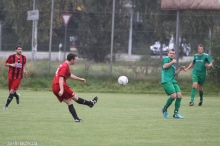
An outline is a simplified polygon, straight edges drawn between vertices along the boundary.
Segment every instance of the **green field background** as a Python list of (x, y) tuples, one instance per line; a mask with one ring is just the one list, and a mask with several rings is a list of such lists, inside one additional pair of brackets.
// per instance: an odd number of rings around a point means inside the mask
[[(204, 104), (200, 107), (196, 105), (199, 100), (199, 96), (195, 98), (195, 106), (191, 107), (188, 106), (189, 96), (183, 96), (180, 112), (186, 119), (181, 120), (172, 118), (174, 104), (167, 110), (171, 118), (165, 119), (161, 113), (161, 109), (164, 105), (168, 97), (164, 94), (130, 94), (108, 93), (78, 93), (78, 96), (90, 100), (95, 96), (99, 97), (98, 103), (92, 108), (73, 102), (79, 117), (83, 119), (84, 123), (75, 123), (67, 107), (64, 103), (59, 103), (55, 96), (49, 91), (18, 90), (21, 95), (19, 106), (14, 99), (7, 110), (0, 110), (1, 117), (0, 132), (0, 146), (18, 143), (22, 144), (34, 142), (41, 146), (128, 146), (208, 146), (219, 146), (220, 141), (219, 137), (220, 133), (219, 120), (220, 122), (220, 112), (219, 108), (220, 98), (216, 96), (204, 96)], [(0, 89), (0, 105), (2, 109), (8, 96), (8, 91)]]

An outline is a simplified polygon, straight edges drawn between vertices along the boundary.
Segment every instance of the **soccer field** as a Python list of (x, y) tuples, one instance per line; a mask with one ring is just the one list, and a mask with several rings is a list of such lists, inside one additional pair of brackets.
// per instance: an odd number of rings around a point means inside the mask
[[(216, 97), (208, 97), (204, 96), (204, 103), (202, 107), (197, 106), (199, 98), (197, 94), (195, 106), (188, 107), (189, 97), (183, 97), (180, 113), (186, 118), (182, 120), (170, 118), (166, 119), (162, 116), (161, 109), (165, 103), (168, 97), (166, 95), (144, 94), (116, 94), (94, 93), (78, 93), (78, 96), (89, 100), (97, 95), (99, 98), (98, 103), (92, 108), (73, 102), (79, 117), (83, 119), (85, 123), (75, 123), (65, 103), (59, 103), (55, 96), (51, 92), (45, 91), (38, 91), (20, 90), (21, 97), (19, 106), (14, 98), (7, 110), (0, 109), (1, 118), (0, 131), (0, 145), (32, 145), (36, 144), (40, 146), (208, 146), (219, 146), (220, 142), (219, 136), (220, 132), (219, 121), (220, 123), (220, 110), (219, 108), (220, 98)], [(8, 90), (0, 90), (0, 105), (2, 109), (8, 96)], [(174, 106), (174, 102), (168, 110), (170, 116), (172, 116)]]

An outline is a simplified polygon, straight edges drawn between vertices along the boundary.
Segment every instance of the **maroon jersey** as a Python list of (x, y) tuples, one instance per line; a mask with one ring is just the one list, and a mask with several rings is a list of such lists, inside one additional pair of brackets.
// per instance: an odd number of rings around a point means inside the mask
[(59, 77), (64, 77), (64, 84), (66, 84), (66, 80), (70, 77), (71, 74), (69, 66), (66, 62), (63, 62), (58, 68), (54, 76), (53, 83), (54, 84), (59, 84)]
[(14, 55), (10, 55), (6, 61), (5, 64), (7, 63), (12, 64), (16, 63), (15, 64), (17, 65), (14, 67), (9, 66), (8, 77), (10, 79), (22, 79), (23, 75), (23, 68), (26, 63), (26, 57), (22, 55), (19, 57), (16, 56), (16, 54), (12, 54)]

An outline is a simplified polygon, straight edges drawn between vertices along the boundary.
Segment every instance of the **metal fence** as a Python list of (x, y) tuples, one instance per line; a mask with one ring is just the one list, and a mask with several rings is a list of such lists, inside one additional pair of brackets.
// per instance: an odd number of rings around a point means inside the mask
[[(154, 55), (159, 55), (166, 54), (167, 49), (176, 48), (175, 43), (176, 37), (177, 11), (169, 11), (161, 10), (160, 5), (160, 0), (116, 0), (113, 6), (113, 0), (68, 0), (64, 1), (60, 0), (32, 0), (2, 0), (0, 4), (1, 29), (0, 34), (1, 41), (0, 51), (13, 51), (17, 44), (23, 45), (23, 51), (32, 51), (35, 44), (35, 53), (40, 52), (48, 52), (49, 48), (51, 15), (53, 13), (52, 44), (51, 51), (54, 52), (64, 51), (77, 53), (80, 58), (91, 60), (97, 63), (107, 62), (111, 60), (111, 35), (114, 31), (113, 42), (113, 62), (118, 60), (133, 61), (140, 59), (140, 56), (150, 58)], [(180, 24), (180, 35), (179, 39), (180, 49), (180, 56), (191, 55), (196, 52), (198, 44), (204, 44), (207, 52), (209, 49), (209, 41), (212, 36), (219, 35), (220, 31), (219, 23), (220, 21), (220, 12), (216, 11), (189, 11), (185, 10), (179, 12)], [(34, 21), (27, 19), (27, 11), (34, 9), (39, 10), (39, 19)], [(68, 23), (65, 28), (63, 15), (71, 15), (68, 20), (65, 18)], [(54, 2), (54, 10), (51, 14), (52, 4)], [(112, 28), (112, 22), (114, 18), (114, 30)], [(113, 18), (113, 8), (115, 8), (115, 13)], [(32, 31), (34, 27), (36, 31)], [(33, 28), (33, 23), (36, 24)]]

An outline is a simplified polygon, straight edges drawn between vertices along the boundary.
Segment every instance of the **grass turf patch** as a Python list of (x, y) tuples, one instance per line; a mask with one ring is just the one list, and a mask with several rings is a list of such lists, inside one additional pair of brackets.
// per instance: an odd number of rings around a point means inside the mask
[[(98, 103), (92, 108), (73, 102), (79, 117), (83, 119), (85, 123), (75, 123), (67, 107), (64, 103), (59, 103), (55, 96), (50, 91), (38, 91), (20, 90), (21, 97), (19, 106), (13, 98), (8, 110), (0, 110), (1, 118), (0, 131), (1, 135), (0, 140), (0, 145), (6, 145), (10, 142), (29, 142), (36, 141), (38, 145), (46, 146), (51, 145), (57, 146), (61, 145), (88, 146), (131, 146), (135, 145), (142, 146), (150, 145), (157, 146), (190, 146), (204, 146), (208, 145), (217, 146), (220, 142), (219, 138), (220, 132), (219, 122), (220, 118), (219, 106), (220, 98), (212, 96), (208, 97), (204, 96), (204, 104), (200, 107), (196, 104), (192, 107), (188, 107), (189, 97), (184, 97), (181, 105), (180, 112), (186, 119), (180, 120), (171, 118), (166, 120), (160, 111), (168, 97), (164, 94), (127, 94), (105, 93), (78, 93), (79, 96), (90, 101), (96, 94), (99, 98)], [(0, 106), (3, 107), (8, 95), (8, 90), (0, 90)], [(172, 116), (174, 106), (174, 102), (168, 110), (169, 115)], [(199, 101), (198, 96), (194, 101)]]

